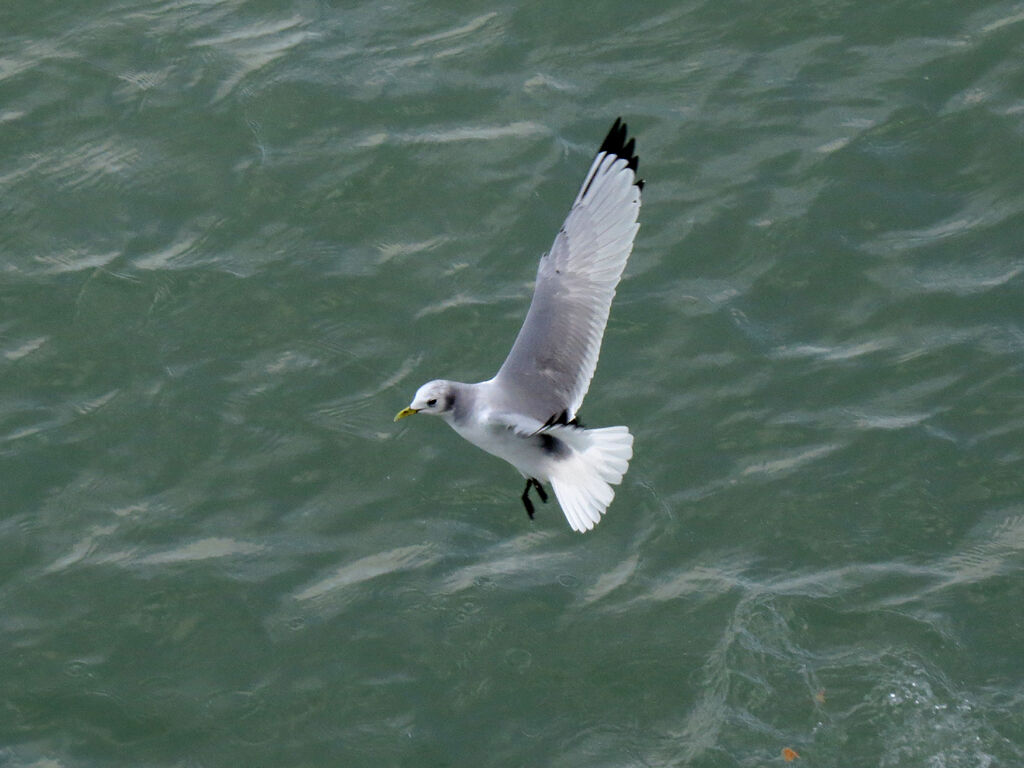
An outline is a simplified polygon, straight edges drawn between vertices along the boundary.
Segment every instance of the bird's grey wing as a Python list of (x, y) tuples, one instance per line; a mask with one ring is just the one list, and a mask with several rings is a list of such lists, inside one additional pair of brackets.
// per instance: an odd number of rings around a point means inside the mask
[(634, 152), (635, 141), (627, 138), (627, 125), (617, 118), (601, 146), (568, 215), (549, 252), (542, 257), (528, 314), (512, 349), (493, 381), (505, 395), (507, 406), (541, 420), (567, 421), (573, 419), (586, 393), (595, 370), (611, 304), (639, 227), (637, 222), (643, 184), (637, 177), (638, 159)]

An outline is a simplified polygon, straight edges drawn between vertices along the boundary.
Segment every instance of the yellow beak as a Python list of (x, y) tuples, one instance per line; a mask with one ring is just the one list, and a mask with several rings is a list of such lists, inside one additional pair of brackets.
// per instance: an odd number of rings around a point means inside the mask
[(396, 422), (406, 417), (417, 413), (419, 410), (408, 407), (402, 410), (394, 417), (394, 421)]

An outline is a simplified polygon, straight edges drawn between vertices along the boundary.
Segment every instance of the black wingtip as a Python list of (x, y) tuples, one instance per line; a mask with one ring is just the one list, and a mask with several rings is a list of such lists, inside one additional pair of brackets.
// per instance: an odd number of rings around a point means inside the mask
[[(597, 153), (606, 152), (627, 160), (627, 167), (633, 170), (635, 175), (638, 171), (638, 165), (639, 159), (635, 151), (635, 138), (628, 138), (628, 126), (619, 116), (616, 119), (600, 147)], [(635, 183), (642, 191), (644, 182), (638, 178)]]
[(540, 429), (543, 430), (555, 426), (573, 426), (579, 428), (584, 428), (582, 423), (574, 416), (571, 420), (566, 409), (559, 413), (551, 415)]

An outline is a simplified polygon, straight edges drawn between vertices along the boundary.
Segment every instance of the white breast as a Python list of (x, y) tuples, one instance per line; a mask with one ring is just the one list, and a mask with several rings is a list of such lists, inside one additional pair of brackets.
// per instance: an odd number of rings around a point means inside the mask
[(523, 436), (504, 426), (497, 426), (487, 421), (486, 414), (479, 414), (484, 418), (468, 421), (461, 425), (449, 422), (453, 429), (465, 439), (485, 451), (512, 464), (524, 477), (532, 477), (542, 481), (549, 481), (550, 466), (554, 459), (541, 448), (536, 438)]

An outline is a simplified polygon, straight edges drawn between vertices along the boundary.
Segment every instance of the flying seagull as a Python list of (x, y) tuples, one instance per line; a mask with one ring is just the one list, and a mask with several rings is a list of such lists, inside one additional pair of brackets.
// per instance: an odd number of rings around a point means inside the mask
[(550, 251), (541, 258), (533, 298), (525, 321), (505, 362), (493, 379), (473, 384), (434, 379), (418, 389), (410, 405), (395, 416), (395, 422), (415, 413), (439, 415), (464, 439), (513, 465), (527, 481), (521, 499), (531, 520), (535, 513), (530, 488), (546, 503), (545, 482), (550, 484), (571, 527), (580, 533), (593, 529), (615, 496), (612, 486), (620, 483), (632, 457), (633, 437), (626, 426), (586, 429), (575, 418), (594, 374), (613, 297), (636, 237), (643, 182), (637, 177), (638, 163), (634, 139), (627, 139), (627, 125), (618, 118), (604, 139)]

